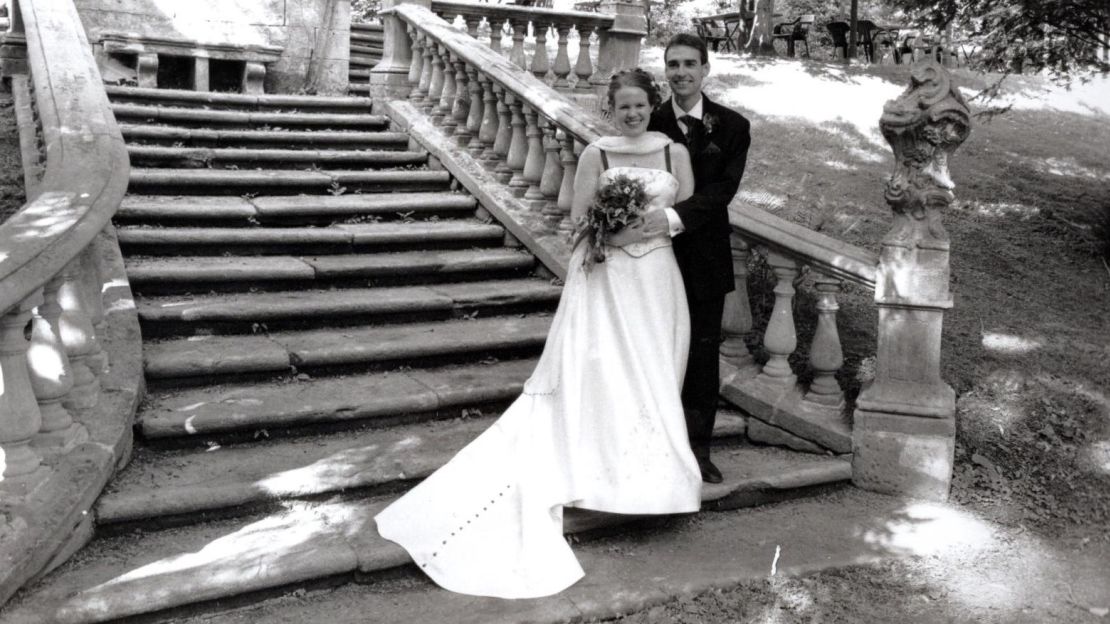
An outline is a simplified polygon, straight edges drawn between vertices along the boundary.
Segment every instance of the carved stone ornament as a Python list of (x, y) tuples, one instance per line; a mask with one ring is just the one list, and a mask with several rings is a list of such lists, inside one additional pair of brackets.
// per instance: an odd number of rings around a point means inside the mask
[(946, 70), (933, 59), (928, 58), (912, 66), (910, 86), (896, 99), (886, 103), (880, 122), (881, 132), (892, 148), (895, 158), (895, 171), (886, 184), (885, 198), (894, 213), (893, 228), (884, 240), (884, 244), (910, 248), (915, 247), (948, 250), (948, 236), (941, 223), (940, 212), (954, 201), (953, 184), (948, 169), (948, 158), (967, 137), (970, 131), (970, 117), (969, 108)]

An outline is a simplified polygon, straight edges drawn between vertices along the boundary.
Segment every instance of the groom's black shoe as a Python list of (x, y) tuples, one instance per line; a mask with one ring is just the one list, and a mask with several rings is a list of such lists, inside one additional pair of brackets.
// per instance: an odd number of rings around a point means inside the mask
[(698, 459), (698, 464), (700, 469), (702, 480), (705, 482), (713, 484), (721, 483), (723, 480), (722, 472), (707, 458), (705, 459)]

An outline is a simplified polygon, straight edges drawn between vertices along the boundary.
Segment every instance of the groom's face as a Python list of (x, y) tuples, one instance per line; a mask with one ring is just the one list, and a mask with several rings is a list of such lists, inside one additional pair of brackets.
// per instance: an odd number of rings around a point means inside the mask
[(665, 76), (674, 94), (679, 100), (693, 96), (701, 92), (703, 79), (709, 74), (709, 63), (702, 63), (700, 51), (692, 47), (676, 45), (666, 51), (665, 62)]

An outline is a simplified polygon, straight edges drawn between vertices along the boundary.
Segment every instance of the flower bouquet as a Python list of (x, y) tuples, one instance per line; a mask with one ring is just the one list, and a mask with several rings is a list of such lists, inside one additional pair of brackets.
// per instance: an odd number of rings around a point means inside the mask
[(604, 247), (612, 236), (640, 217), (647, 201), (644, 185), (639, 179), (622, 174), (618, 174), (597, 189), (592, 204), (579, 222), (580, 238), (585, 238), (589, 247), (585, 261), (586, 268), (595, 263), (605, 262), (606, 254)]

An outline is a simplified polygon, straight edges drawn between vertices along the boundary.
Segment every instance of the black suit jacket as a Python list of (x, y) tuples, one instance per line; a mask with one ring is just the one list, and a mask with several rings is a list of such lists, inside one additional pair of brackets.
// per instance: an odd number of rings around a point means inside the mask
[(695, 183), (694, 194), (674, 207), (686, 230), (673, 238), (674, 252), (685, 283), (688, 299), (706, 299), (719, 297), (735, 288), (729, 239), (731, 230), (728, 219), (728, 205), (737, 191), (745, 169), (747, 153), (750, 143), (750, 122), (739, 113), (711, 101), (703, 95), (703, 114), (704, 138), (690, 146), (677, 121), (671, 99), (664, 102), (653, 112), (648, 129), (662, 132), (676, 142), (687, 146), (690, 152)]

